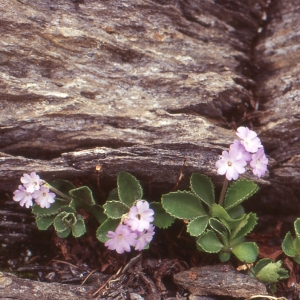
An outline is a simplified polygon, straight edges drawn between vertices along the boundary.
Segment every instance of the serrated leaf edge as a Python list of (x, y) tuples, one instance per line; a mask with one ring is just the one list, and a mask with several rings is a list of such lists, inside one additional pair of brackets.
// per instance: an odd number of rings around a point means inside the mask
[[(225, 207), (223, 208), (227, 211), (243, 202), (245, 200), (249, 198), (258, 191), (259, 187), (256, 183), (256, 188), (251, 192), (246, 195), (242, 198), (232, 205), (225, 208)], [(245, 182), (252, 182), (253, 184), (253, 181), (245, 179), (242, 179), (238, 180), (229, 186), (227, 190), (225, 195), (225, 199), (226, 199), (228, 192), (233, 188), (235, 183), (244, 181)], [(225, 200), (224, 201), (225, 203)]]

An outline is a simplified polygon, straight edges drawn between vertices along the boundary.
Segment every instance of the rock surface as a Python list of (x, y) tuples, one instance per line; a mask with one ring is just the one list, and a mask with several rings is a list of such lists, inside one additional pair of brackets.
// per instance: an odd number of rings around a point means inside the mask
[(271, 183), (270, 188), (266, 189), (265, 195), (261, 200), (263, 204), (272, 199), (272, 205), (268, 205), (271, 213), (275, 209), (287, 214), (299, 214), (300, 206), (299, 198), (300, 186), (300, 91), (300, 46), (299, 42), (300, 34), (300, 26), (299, 19), (300, 3), (290, 0), (284, 0), (282, 1), (273, 1), (268, 16), (268, 23), (265, 31), (259, 41), (256, 47), (257, 61), (260, 66), (256, 80), (257, 84), (256, 91), (256, 95), (260, 100), (260, 109), (263, 111), (259, 118), (261, 125), (261, 129), (260, 133), (270, 156), (275, 159), (275, 164), (271, 171)]
[(187, 271), (180, 272), (174, 275), (175, 282), (193, 294), (193, 296), (224, 296), (238, 298), (245, 298), (247, 299), (254, 295), (265, 295), (267, 294), (265, 285), (261, 283), (257, 280), (252, 278), (248, 275), (237, 272), (232, 267), (224, 265), (213, 265), (215, 266), (195, 267)]
[(118, 0), (101, 2), (90, 0), (77, 2), (61, 0), (49, 1), (35, 0), (17, 1), (3, 0), (0, 5), (1, 19), (0, 107), (2, 112), (0, 118), (1, 141), (0, 145), (1, 157), (0, 189), (12, 191), (17, 187), (19, 177), (23, 172), (38, 171), (47, 180), (56, 177), (94, 176), (96, 164), (103, 165), (103, 176), (115, 179), (118, 172), (124, 170), (131, 172), (140, 179), (169, 187), (175, 185), (185, 159), (187, 176), (195, 171), (212, 175), (217, 182), (222, 179), (216, 177), (214, 165), (222, 149), (227, 148), (235, 134), (227, 125), (233, 110), (242, 103), (249, 105), (253, 104), (253, 81), (247, 74), (251, 64), (251, 45), (261, 24), (267, 1), (237, 1), (233, 3), (221, 1), (150, 1), (134, 0), (129, 3)]

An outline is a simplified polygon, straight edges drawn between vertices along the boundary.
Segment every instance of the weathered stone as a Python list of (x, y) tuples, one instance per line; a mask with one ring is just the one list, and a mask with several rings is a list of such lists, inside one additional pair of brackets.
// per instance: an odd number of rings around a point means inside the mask
[(259, 39), (256, 49), (257, 62), (260, 66), (256, 79), (257, 85), (255, 94), (259, 101), (262, 112), (259, 118), (261, 124), (260, 135), (264, 141), (267, 152), (271, 157), (275, 159), (276, 163), (271, 170), (271, 184), (269, 188), (265, 189), (264, 194), (260, 199), (260, 204), (266, 208), (270, 212), (276, 212), (280, 211), (283, 214), (292, 214), (299, 215), (300, 208), (299, 195), (300, 178), (299, 174), (300, 166), (300, 159), (299, 155), (300, 143), (300, 63), (300, 53), (299, 36), (300, 28), (299, 17), (300, 3), (292, 0), (284, 0), (282, 1), (273, 1), (268, 14), (268, 23), (265, 30)]
[(19, 278), (14, 275), (6, 273), (0, 273), (0, 299), (19, 299), (34, 300), (43, 299), (64, 300), (68, 300), (72, 299), (77, 300), (84, 300), (90, 299), (90, 296), (94, 290), (96, 289), (90, 286), (78, 286), (66, 284), (51, 283), (47, 283), (41, 282), (25, 279)]
[(194, 267), (187, 271), (180, 272), (174, 275), (174, 281), (179, 285), (190, 292), (195, 296), (225, 296), (237, 298), (249, 298), (254, 295), (258, 294), (263, 295), (267, 294), (265, 285), (255, 279), (252, 278), (248, 275), (235, 271), (232, 267), (223, 265), (213, 265), (215, 266)]
[[(170, 186), (175, 184), (186, 155), (186, 174), (197, 171), (212, 175), (218, 180), (214, 170), (214, 164), (222, 149), (227, 148), (235, 134), (227, 128), (227, 116), (239, 103), (250, 103), (253, 97), (251, 89), (254, 83), (245, 73), (251, 63), (251, 54), (249, 50), (260, 26), (266, 1), (237, 1), (233, 3), (210, 1), (147, 1), (137, 0), (126, 2), (120, 0), (108, 1), (87, 0), (78, 2), (61, 0), (49, 1), (36, 0), (20, 1), (2, 0), (0, 7), (1, 19), (0, 108), (1, 140), (0, 149), (4, 154), (1, 159), (0, 189), (15, 190), (20, 174), (34, 170), (39, 171), (44, 178), (63, 177), (73, 177), (84, 172), (86, 176), (93, 176), (98, 159), (105, 166), (103, 176), (125, 170), (134, 173), (137, 177), (150, 179)], [(76, 160), (82, 156), (82, 149), (88, 149), (89, 159), (85, 164)], [(157, 161), (152, 165), (153, 151)], [(159, 168), (159, 177), (154, 176)], [(110, 153), (100, 155), (99, 151)], [(119, 156), (126, 154), (121, 161)], [(16, 160), (6, 155), (13, 155)]]

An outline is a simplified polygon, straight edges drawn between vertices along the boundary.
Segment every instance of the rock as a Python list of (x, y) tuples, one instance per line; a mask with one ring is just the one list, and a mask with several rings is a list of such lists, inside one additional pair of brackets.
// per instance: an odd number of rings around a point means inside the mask
[(260, 135), (264, 141), (267, 152), (276, 162), (272, 168), (270, 179), (271, 183), (270, 187), (266, 188), (262, 197), (260, 198), (259, 205), (269, 211), (269, 213), (274, 213), (279, 211), (283, 214), (298, 216), (300, 211), (299, 192), (300, 178), (299, 174), (300, 166), (300, 158), (299, 154), (300, 144), (300, 83), (299, 79), (300, 75), (300, 58), (299, 33), (300, 29), (299, 16), (300, 3), (292, 0), (284, 0), (282, 1), (273, 1), (267, 16), (267, 25), (258, 41), (256, 48), (257, 58), (257, 62), (260, 67), (255, 80), (257, 84), (255, 91), (256, 97), (259, 98), (261, 112), (259, 119), (261, 126), (259, 130)]
[(68, 284), (48, 283), (41, 282), (19, 278), (14, 275), (6, 273), (0, 273), (0, 300), (5, 299), (16, 299), (36, 300), (40, 299), (67, 300), (80, 300), (86, 300), (90, 299), (90, 295), (95, 291), (95, 288), (88, 286), (77, 286)]
[(1, 5), (1, 27), (5, 33), (1, 38), (1, 49), (0, 80), (1, 84), (0, 147), (2, 154), (0, 158), (0, 190), (13, 191), (18, 184), (19, 178), (24, 172), (37, 171), (46, 179), (83, 176), (93, 180), (96, 164), (103, 165), (102, 177), (110, 177), (115, 183), (116, 175), (121, 170), (129, 171), (142, 180), (155, 182), (155, 190), (164, 185), (166, 189), (174, 186), (186, 158), (186, 184), (190, 174), (195, 171), (213, 176), (217, 183), (223, 180), (216, 175), (214, 164), (222, 150), (228, 147), (235, 135), (227, 126), (232, 111), (238, 106), (253, 101), (252, 87), (254, 83), (245, 71), (251, 63), (251, 54), (249, 50), (261, 24), (266, 4), (264, 0), (232, 3), (209, 1), (150, 1), (136, 0), (128, 2), (117, 0), (101, 2), (94, 0), (75, 2), (58, 0), (50, 1), (36, 0), (18, 1), (2, 0)]
[(213, 265), (215, 266), (194, 267), (187, 271), (180, 272), (174, 275), (174, 281), (179, 285), (190, 292), (194, 296), (225, 296), (237, 298), (249, 298), (254, 295), (258, 294), (263, 295), (267, 294), (265, 285), (247, 275), (237, 272), (232, 267), (223, 265)]

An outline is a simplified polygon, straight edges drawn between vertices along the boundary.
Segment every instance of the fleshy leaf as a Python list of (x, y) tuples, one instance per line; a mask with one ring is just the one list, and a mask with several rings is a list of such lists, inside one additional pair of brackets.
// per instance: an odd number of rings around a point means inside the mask
[(62, 212), (60, 214), (55, 217), (53, 224), (54, 226), (56, 231), (58, 232), (62, 232), (66, 230), (67, 228), (71, 228), (76, 222), (76, 217), (74, 213)]
[(116, 188), (115, 188), (109, 192), (107, 199), (107, 201), (116, 200), (120, 201), (118, 193), (118, 189)]
[(161, 228), (166, 228), (168, 227), (174, 222), (175, 218), (165, 211), (161, 203), (157, 202), (154, 202), (150, 203), (150, 208), (153, 209), (154, 213), (154, 219), (153, 223), (156, 227)]
[(104, 212), (104, 208), (100, 205), (96, 205), (98, 204), (91, 206), (91, 213), (96, 219), (99, 223), (100, 224), (101, 224), (107, 219), (107, 215)]
[(273, 283), (278, 282), (279, 279), (283, 279), (286, 278), (287, 272), (285, 269), (281, 268), (282, 262), (280, 261), (274, 262), (270, 261), (266, 265), (264, 261), (264, 266), (260, 268), (260, 270), (256, 273), (256, 277), (261, 281), (265, 283)]
[(237, 245), (233, 247), (232, 251), (235, 256), (241, 261), (243, 262), (250, 263), (254, 262), (257, 258), (258, 254), (258, 245), (257, 247), (256, 243), (250, 242), (246, 242)]
[(291, 234), (292, 233), (288, 232), (285, 237), (282, 244), (282, 249), (283, 251), (287, 256), (294, 257), (298, 254), (300, 254), (300, 249), (298, 248), (297, 250), (295, 247), (294, 240), (296, 239), (300, 239), (300, 237), (295, 237), (297, 238), (293, 239)]
[(55, 201), (55, 202), (51, 204), (49, 208), (41, 208), (39, 205), (35, 204), (32, 207), (32, 213), (33, 213), (38, 216), (37, 217), (54, 215), (60, 212), (61, 208), (62, 207), (66, 205), (66, 203), (61, 201)]
[(129, 208), (123, 203), (119, 201), (108, 201), (104, 204), (103, 209), (104, 207), (104, 213), (109, 217), (107, 218), (116, 219), (120, 219), (122, 216), (123, 215), (129, 212)]
[(117, 227), (120, 223), (120, 219), (112, 219), (108, 218), (105, 222), (98, 227), (96, 234), (97, 239), (102, 242), (105, 243), (109, 238), (105, 235), (107, 235), (108, 231), (115, 231)]
[(76, 223), (72, 227), (72, 232), (73, 236), (77, 238), (85, 234), (86, 230), (85, 223), (83, 219), (78, 219)]
[(39, 230), (47, 230), (52, 224), (56, 216), (54, 215), (50, 215), (52, 216), (41, 216), (36, 218), (36, 223)]
[(120, 172), (118, 176), (117, 183), (118, 181), (118, 191), (119, 199), (130, 208), (133, 205), (136, 200), (142, 199), (143, 193), (142, 188), (140, 185), (139, 181), (132, 175), (126, 172)]
[(218, 220), (214, 218), (210, 218), (209, 223), (210, 227), (219, 234), (222, 238), (223, 243), (225, 247), (228, 247), (228, 233), (226, 227)]
[(58, 190), (67, 196), (69, 195), (69, 191), (76, 188), (70, 181), (58, 179), (55, 179), (48, 183), (56, 189)]
[(67, 229), (61, 232), (57, 232), (57, 234), (60, 238), (64, 238), (68, 237), (71, 232), (71, 228), (67, 228)]
[(227, 211), (221, 206), (218, 204), (213, 204), (211, 208), (211, 213), (212, 217), (219, 218), (223, 223), (223, 219), (225, 221), (224, 224), (224, 225), (230, 229), (235, 228), (238, 223), (244, 218), (244, 215), (241, 216), (237, 219), (235, 219), (231, 218)]
[(210, 206), (215, 202), (214, 187), (212, 181), (205, 175), (198, 173), (193, 173), (190, 179), (191, 190), (205, 203), (209, 206)]
[(164, 209), (171, 215), (177, 218), (182, 219), (193, 219), (199, 216), (207, 215), (207, 214), (203, 207), (199, 198), (192, 193), (185, 191), (176, 191), (178, 192), (173, 192), (166, 194), (162, 196), (162, 204)]
[(225, 262), (229, 260), (231, 256), (231, 253), (229, 252), (220, 252), (219, 254), (219, 258), (221, 262)]
[(294, 226), (296, 235), (300, 237), (300, 218), (296, 218), (298, 219), (294, 222)]
[(238, 205), (258, 191), (258, 185), (252, 181), (244, 179), (234, 182), (227, 190), (227, 192), (225, 196), (224, 203), (224, 207), (227, 211), (233, 207)]
[(198, 238), (197, 243), (201, 248), (204, 251), (210, 253), (217, 253), (223, 248), (223, 244), (220, 241), (216, 235), (212, 230), (208, 230), (202, 235)]
[(190, 222), (189, 223), (187, 227), (187, 231), (193, 236), (198, 236), (202, 234), (205, 230), (207, 226), (209, 218), (209, 216), (201, 216), (194, 219)]
[(236, 206), (227, 211), (228, 215), (233, 219), (237, 219), (241, 217), (243, 216), (241, 215), (245, 215), (245, 211), (242, 205), (237, 205), (239, 206)]
[(82, 187), (70, 190), (69, 194), (71, 195), (72, 199), (70, 206), (76, 208), (76, 209), (81, 208), (88, 210), (94, 205), (96, 204), (93, 197), (92, 192), (87, 186), (82, 186)]
[(252, 213), (249, 213), (249, 214), (245, 216), (235, 228), (232, 232), (231, 237), (233, 239), (237, 239), (242, 237), (245, 236), (252, 231), (257, 223), (257, 218), (256, 214)]

